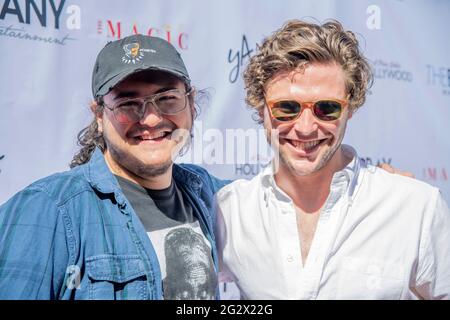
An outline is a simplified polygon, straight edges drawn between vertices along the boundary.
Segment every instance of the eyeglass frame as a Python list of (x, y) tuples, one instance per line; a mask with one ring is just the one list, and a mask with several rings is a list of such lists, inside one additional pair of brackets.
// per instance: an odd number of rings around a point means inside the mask
[[(124, 98), (114, 102), (113, 106), (108, 106), (103, 100), (101, 104), (106, 108), (112, 112), (117, 122), (125, 124), (137, 122), (141, 121), (147, 112), (147, 105), (150, 101), (152, 104), (158, 112), (158, 113), (166, 115), (175, 115), (180, 113), (185, 110), (188, 104), (188, 99), (185, 100), (185, 104), (183, 108), (178, 111), (174, 113), (169, 113), (163, 112), (155, 102), (158, 97), (163, 96), (168, 93), (175, 92), (179, 93), (186, 98), (195, 91), (191, 88), (187, 92), (182, 93), (177, 89), (172, 89), (162, 92), (142, 97)], [(143, 100), (144, 111), (141, 116), (139, 120), (128, 122), (122, 122), (118, 120), (115, 111), (118, 109), (117, 106), (127, 101), (131, 101), (134, 100)]]
[[(319, 121), (327, 123), (339, 120), (341, 118), (343, 109), (349, 106), (349, 100), (331, 99), (321, 99), (314, 101), (304, 102), (294, 99), (281, 99), (283, 100), (269, 101), (266, 100), (265, 104), (267, 107), (270, 115), (272, 119), (281, 123), (287, 123), (295, 121), (299, 118), (305, 109), (310, 109), (313, 116)], [(272, 113), (272, 109), (274, 104), (283, 101), (293, 101), (298, 102), (301, 108), (297, 115), (296, 115), (294, 119), (289, 120), (285, 121), (277, 119)], [(338, 119), (331, 120), (323, 120), (317, 117), (313, 109), (315, 104), (321, 101), (327, 101), (336, 102), (340, 104), (342, 109)]]

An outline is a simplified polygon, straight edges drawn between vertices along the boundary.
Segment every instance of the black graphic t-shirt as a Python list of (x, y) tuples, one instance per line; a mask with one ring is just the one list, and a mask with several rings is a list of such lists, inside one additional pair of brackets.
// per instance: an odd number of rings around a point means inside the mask
[(189, 299), (214, 299), (217, 285), (217, 279), (212, 258), (211, 245), (204, 235), (194, 211), (187, 198), (173, 180), (168, 188), (161, 190), (150, 190), (143, 187), (121, 177), (116, 177), (125, 195), (143, 224), (156, 251), (161, 269), (163, 283), (164, 299), (168, 300)]

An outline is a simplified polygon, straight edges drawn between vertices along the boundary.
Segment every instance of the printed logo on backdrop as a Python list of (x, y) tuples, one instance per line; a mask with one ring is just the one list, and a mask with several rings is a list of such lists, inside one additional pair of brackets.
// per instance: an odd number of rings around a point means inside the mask
[(239, 77), (241, 68), (244, 64), (251, 56), (251, 55), (255, 50), (257, 48), (257, 44), (251, 48), (249, 47), (246, 35), (242, 35), (241, 41), (239, 49), (229, 49), (228, 54), (228, 63), (232, 65), (229, 75), (229, 79), (230, 83), (235, 83)]
[(423, 168), (422, 173), (422, 179), (430, 183), (431, 184), (433, 184), (433, 182), (448, 182), (449, 180), (448, 170), (444, 167), (437, 167), (431, 166), (429, 167)]
[(395, 81), (402, 82), (413, 82), (413, 75), (411, 71), (405, 69), (397, 62), (391, 62), (385, 61), (381, 59), (376, 59), (373, 64), (374, 77), (377, 79), (382, 79)]
[(170, 25), (158, 26), (151, 26), (141, 23), (135, 23), (137, 22), (130, 23), (122, 21), (114, 21), (110, 19), (97, 21), (97, 34), (104, 35), (109, 38), (119, 39), (134, 34), (143, 34), (162, 38), (166, 40), (177, 48), (183, 50), (187, 50), (189, 37), (188, 33), (181, 30), (175, 29)]
[[(66, 45), (68, 41), (75, 40), (67, 30), (81, 30), (81, 8), (77, 5), (70, 5), (66, 6), (66, 0), (5, 0), (1, 6), (0, 17), (0, 36), (31, 41), (36, 41), (49, 44)], [(57, 36), (54, 36), (54, 30), (58, 31)], [(66, 30), (60, 30), (64, 26)], [(38, 27), (44, 28), (41, 31)], [(49, 31), (52, 35), (48, 35)]]
[(450, 96), (450, 68), (448, 67), (430, 65), (426, 65), (427, 73), (427, 84), (434, 87), (441, 88), (443, 95)]
[(388, 157), (375, 158), (367, 157), (362, 157), (361, 159), (368, 165), (372, 165), (377, 166), (384, 163), (385, 164), (393, 165), (392, 164), (392, 158)]
[(255, 176), (265, 169), (265, 168), (271, 164), (271, 158), (269, 157), (261, 156), (259, 153), (256, 157), (257, 160), (255, 164), (253, 160), (252, 163), (239, 164), (235, 164), (234, 167), (234, 175), (237, 176), (251, 177)]

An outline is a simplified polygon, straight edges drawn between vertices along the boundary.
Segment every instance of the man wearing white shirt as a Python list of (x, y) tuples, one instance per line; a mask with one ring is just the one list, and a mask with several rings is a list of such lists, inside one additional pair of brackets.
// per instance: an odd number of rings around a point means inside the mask
[(265, 40), (251, 60), (244, 74), (248, 103), (259, 115), (274, 150), (278, 151), (279, 159), (252, 180), (237, 180), (217, 193), (218, 215), (218, 239), (223, 271), (234, 278), (243, 298), (254, 299), (444, 299), (450, 297), (450, 212), (438, 189), (422, 182), (398, 175), (392, 175), (368, 164), (359, 158), (353, 148), (341, 144), (348, 121), (356, 110), (363, 105), (367, 90), (373, 78), (369, 65), (358, 49), (358, 43), (353, 33), (343, 29), (339, 22), (333, 21), (318, 25), (295, 20), (289, 22)]

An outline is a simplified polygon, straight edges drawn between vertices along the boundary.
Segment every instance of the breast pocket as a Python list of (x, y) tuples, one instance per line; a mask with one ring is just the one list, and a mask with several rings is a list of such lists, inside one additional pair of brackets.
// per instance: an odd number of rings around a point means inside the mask
[(373, 259), (367, 259), (352, 257), (345, 257), (339, 268), (338, 286), (336, 293), (336, 299), (362, 299), (385, 300), (395, 300), (400, 299), (404, 284), (404, 273), (402, 265), (388, 261), (384, 261)]
[(149, 298), (146, 275), (143, 263), (139, 256), (131, 255), (101, 255), (91, 257), (86, 260), (86, 265), (89, 282), (89, 299), (112, 300), (140, 300)]

